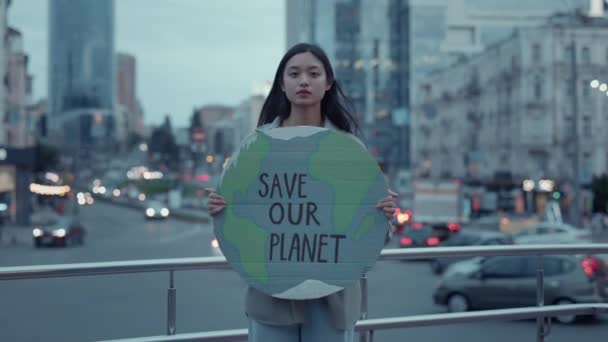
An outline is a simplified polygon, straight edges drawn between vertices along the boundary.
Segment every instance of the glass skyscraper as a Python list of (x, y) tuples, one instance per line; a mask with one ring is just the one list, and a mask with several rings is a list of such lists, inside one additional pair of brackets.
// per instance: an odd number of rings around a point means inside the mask
[(51, 0), (49, 6), (49, 82), (48, 86), (50, 123), (51, 127), (62, 130), (67, 126), (77, 126), (83, 142), (93, 136), (108, 136), (111, 132), (110, 128), (113, 117), (115, 99), (114, 44), (114, 0)]

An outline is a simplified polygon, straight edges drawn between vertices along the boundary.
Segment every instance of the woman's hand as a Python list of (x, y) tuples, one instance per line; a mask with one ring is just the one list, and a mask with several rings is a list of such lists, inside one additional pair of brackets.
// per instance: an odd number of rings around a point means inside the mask
[(387, 219), (391, 220), (392, 219), (397, 208), (397, 206), (396, 201), (398, 197), (398, 194), (389, 189), (388, 190), (389, 195), (381, 200), (382, 201), (379, 201), (376, 207), (383, 210), (384, 213), (387, 218)]
[(223, 196), (220, 195), (216, 193), (215, 189), (211, 188), (206, 188), (205, 191), (207, 192), (208, 196), (207, 208), (210, 215), (214, 216), (219, 213), (225, 208), (226, 204), (225, 200), (224, 200)]

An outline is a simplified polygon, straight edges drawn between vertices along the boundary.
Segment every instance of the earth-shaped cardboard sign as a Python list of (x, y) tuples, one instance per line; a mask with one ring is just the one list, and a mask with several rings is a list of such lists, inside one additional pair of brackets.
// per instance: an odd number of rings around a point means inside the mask
[(244, 140), (238, 151), (225, 167), (218, 191), (226, 200), (226, 208), (214, 218), (214, 229), (221, 249), (229, 263), (251, 286), (274, 297), (286, 299), (311, 299), (323, 297), (355, 284), (375, 262), (384, 244), (388, 227), (387, 219), (376, 204), (387, 195), (387, 184), (378, 164), (360, 143), (347, 134), (319, 127), (301, 126), (256, 131)]

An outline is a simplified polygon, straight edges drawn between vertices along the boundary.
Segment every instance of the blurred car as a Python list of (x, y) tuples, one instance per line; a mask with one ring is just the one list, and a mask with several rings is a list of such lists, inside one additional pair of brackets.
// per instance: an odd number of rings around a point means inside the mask
[(78, 204), (82, 206), (95, 204), (94, 203), (94, 199), (91, 194), (92, 193), (86, 192), (79, 192), (77, 195), (77, 200)]
[(170, 212), (166, 205), (163, 203), (159, 201), (149, 201), (147, 204), (145, 211), (145, 217), (149, 219), (165, 219), (169, 217)]
[(436, 236), (434, 231), (431, 226), (425, 225), (421, 223), (415, 222), (405, 229), (399, 236), (399, 246), (402, 248), (425, 247), (431, 247), (439, 245), (440, 241), (439, 237)]
[[(478, 257), (453, 264), (446, 271), (434, 290), (434, 302), (439, 305), (446, 306), (449, 312), (462, 312), (474, 309), (487, 309), (536, 306), (537, 264), (538, 258), (534, 256), (497, 256), (484, 258)], [(605, 276), (597, 276), (600, 272), (599, 267), (595, 269), (590, 266), (594, 256), (568, 256), (543, 256), (545, 303), (549, 305), (580, 303), (607, 302), (606, 289), (608, 285)], [(562, 323), (573, 323), (577, 317), (573, 316), (558, 316), (557, 320)], [(606, 263), (602, 263), (604, 269)]]
[(542, 222), (540, 223), (531, 225), (524, 228), (514, 234), (514, 239), (516, 244), (549, 244), (554, 243), (558, 244), (567, 243), (588, 243), (591, 239), (591, 232), (586, 229), (580, 229), (570, 225), (563, 223)]
[[(513, 239), (511, 235), (498, 232), (475, 230), (469, 228), (451, 236), (440, 244), (441, 247), (453, 247), (476, 246), (507, 245), (513, 244)], [(437, 258), (430, 261), (431, 269), (436, 274), (441, 274), (449, 265), (459, 261), (468, 259), (471, 257), (447, 257), (443, 258)]]
[(74, 244), (83, 245), (86, 232), (85, 228), (77, 218), (68, 216), (62, 216), (56, 220), (50, 221), (46, 224), (35, 227), (32, 232), (34, 245), (39, 248), (44, 245), (63, 246), (72, 245)]

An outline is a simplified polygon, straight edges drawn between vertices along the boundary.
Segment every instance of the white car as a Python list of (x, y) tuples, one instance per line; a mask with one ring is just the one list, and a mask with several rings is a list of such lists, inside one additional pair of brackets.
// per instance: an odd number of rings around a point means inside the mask
[(580, 229), (564, 223), (541, 222), (523, 228), (513, 236), (515, 244), (552, 244), (575, 243), (589, 243), (591, 239), (591, 232), (586, 229)]
[(145, 214), (146, 218), (151, 219), (156, 218), (163, 219), (168, 218), (170, 212), (166, 205), (159, 201), (149, 201), (147, 205), (145, 210)]

